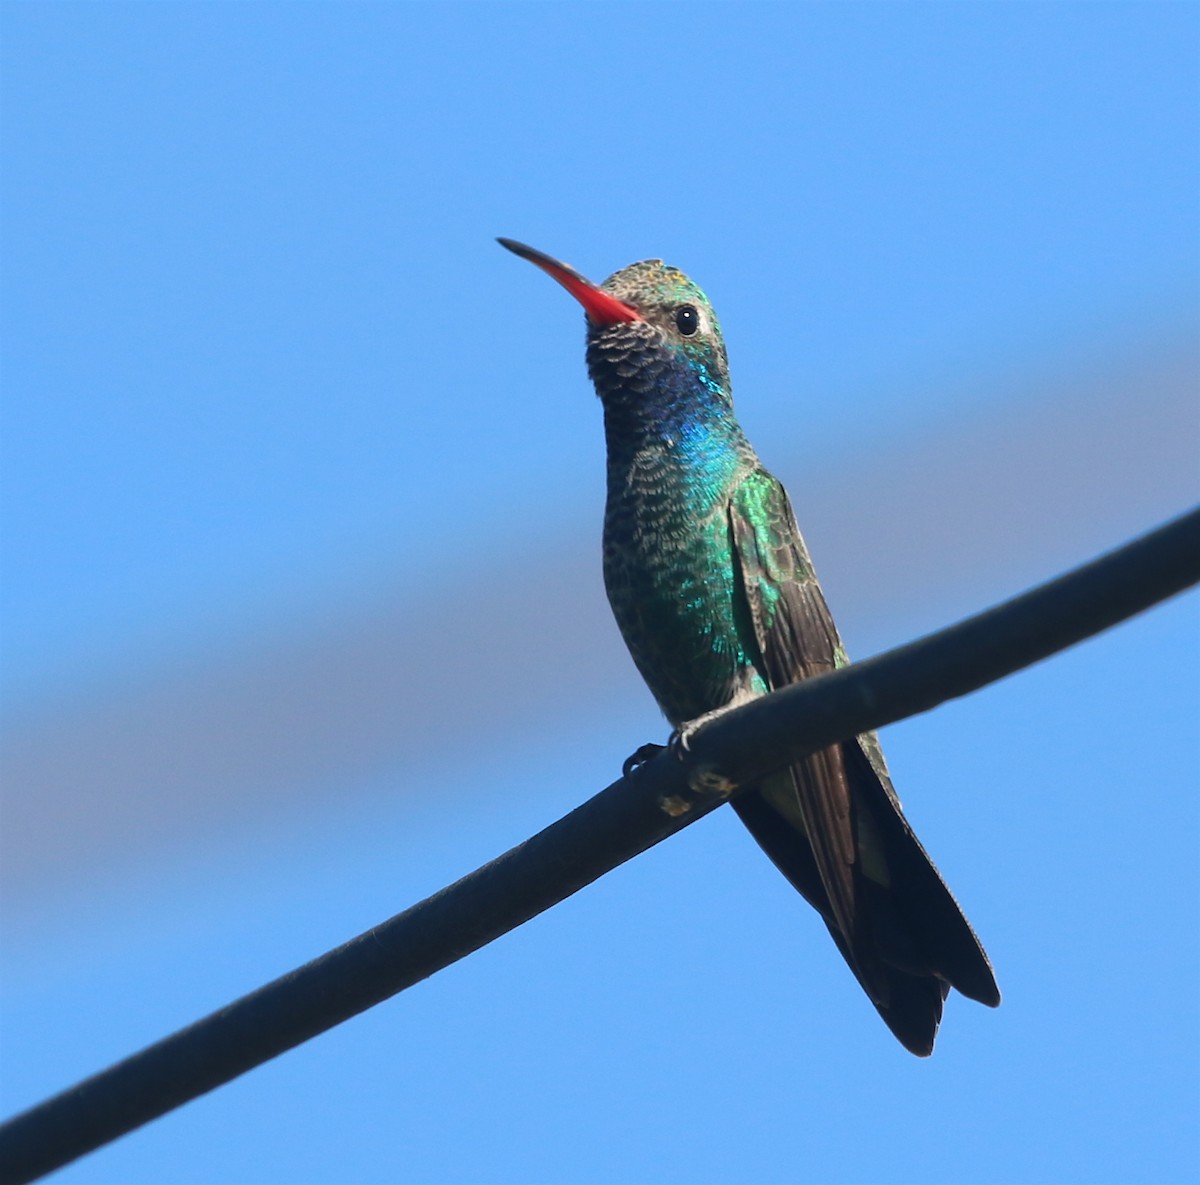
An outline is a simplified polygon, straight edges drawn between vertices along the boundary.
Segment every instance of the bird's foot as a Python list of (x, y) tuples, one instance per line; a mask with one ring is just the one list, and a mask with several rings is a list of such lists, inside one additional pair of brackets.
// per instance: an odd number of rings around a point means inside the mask
[(655, 743), (645, 743), (626, 759), (622, 767), (622, 775), (627, 778), (636, 770), (648, 762), (668, 747)]
[[(668, 748), (676, 758), (682, 762), (690, 759), (691, 741), (702, 727), (735, 705), (730, 704), (703, 714), (685, 723), (673, 732), (668, 743)], [(689, 771), (689, 785), (695, 792), (728, 798), (737, 787), (734, 781), (713, 767), (706, 765), (697, 765)]]
[[(673, 731), (666, 746), (655, 743), (644, 743), (624, 761), (621, 774), (626, 777), (666, 750), (679, 761), (691, 765), (691, 741), (698, 730), (734, 705), (733, 704), (706, 713), (685, 723)], [(710, 765), (693, 765), (688, 771), (688, 783), (691, 789), (700, 795), (728, 798), (738, 786), (731, 778)]]
[(726, 705), (707, 712), (684, 723), (672, 733), (668, 746), (679, 760), (684, 760), (691, 750), (691, 741), (699, 730), (712, 721), (730, 710), (741, 702), (739, 698)]
[(626, 777), (664, 751), (668, 752), (680, 762), (687, 760), (690, 746), (689, 742), (697, 727), (708, 719), (708, 715), (687, 723), (683, 727), (672, 732), (666, 745), (649, 742), (642, 745), (624, 761), (621, 773)]

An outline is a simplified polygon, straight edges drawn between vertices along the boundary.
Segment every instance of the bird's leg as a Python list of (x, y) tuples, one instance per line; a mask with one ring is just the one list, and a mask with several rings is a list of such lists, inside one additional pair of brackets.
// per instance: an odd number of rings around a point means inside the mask
[[(681, 762), (688, 760), (691, 739), (698, 730), (722, 714), (754, 698), (753, 691), (740, 691), (728, 703), (684, 723), (672, 732), (666, 746), (653, 743), (643, 744), (627, 758), (622, 767), (622, 776), (627, 776), (666, 749)], [(726, 796), (736, 787), (732, 781), (715, 770), (706, 768), (692, 771), (693, 789), (706, 793), (714, 793)]]
[[(692, 739), (699, 730), (716, 718), (752, 697), (740, 695), (728, 703), (686, 722), (673, 732), (667, 746), (674, 756), (682, 762), (687, 760), (690, 753)], [(689, 777), (689, 785), (697, 792), (727, 797), (736, 789), (736, 782), (711, 766), (693, 768)]]
[(685, 722), (671, 734), (667, 747), (682, 761), (690, 751), (692, 739), (699, 730), (718, 717), (748, 701), (752, 696), (737, 696), (728, 703)]
[(642, 745), (624, 761), (622, 768), (622, 776), (627, 777), (637, 769), (648, 762), (668, 747), (655, 743), (650, 742)]

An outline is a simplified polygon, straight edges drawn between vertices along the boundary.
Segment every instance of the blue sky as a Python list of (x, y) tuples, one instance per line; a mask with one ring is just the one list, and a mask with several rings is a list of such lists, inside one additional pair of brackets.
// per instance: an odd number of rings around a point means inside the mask
[[(790, 490), (852, 651), (862, 656), (1017, 591), (1195, 502), (1199, 174), (1197, 8), (1187, 4), (308, 5), (6, 4), (3, 8), (2, 652), (6, 758), (0, 934), (0, 1107), (18, 1109), (364, 929), (517, 842), (612, 779), (627, 751), (664, 730), (604, 614), (597, 550), (604, 461), (598, 410), (583, 372), (581, 315), (560, 290), (491, 241), (508, 234), (560, 256), (596, 279), (637, 258), (661, 255), (703, 284), (723, 320), (743, 425)], [(1175, 1182), (1199, 1172), (1197, 620), (1195, 593), (997, 687), (886, 732), (884, 742), (909, 814), (991, 951), (1006, 1002), (994, 1013), (952, 998), (935, 1057), (918, 1063), (890, 1039), (812, 915), (723, 811), (459, 966), (64, 1172), (76, 1182)]]

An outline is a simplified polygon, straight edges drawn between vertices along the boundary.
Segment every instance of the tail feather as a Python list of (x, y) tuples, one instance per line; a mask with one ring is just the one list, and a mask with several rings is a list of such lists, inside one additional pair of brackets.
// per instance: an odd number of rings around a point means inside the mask
[[(838, 948), (886, 1024), (905, 1047), (921, 1057), (931, 1053), (949, 987), (992, 1007), (1001, 999), (985, 951), (900, 810), (858, 745), (841, 745), (854, 811), (867, 826), (858, 830), (877, 850), (855, 864), (853, 920), (848, 928), (843, 925), (844, 910), (834, 908), (797, 812), (780, 810), (779, 784), (741, 795), (732, 805), (748, 830), (788, 880), (822, 916)], [(876, 877), (882, 867), (886, 884), (865, 874), (864, 865), (869, 863)]]
[(892, 796), (888, 795), (858, 744), (844, 745), (848, 771), (860, 808), (870, 810), (892, 879), (890, 898), (902, 921), (932, 971), (965, 996), (991, 1007), (999, 1006), (1001, 997), (989, 958), (964, 913)]

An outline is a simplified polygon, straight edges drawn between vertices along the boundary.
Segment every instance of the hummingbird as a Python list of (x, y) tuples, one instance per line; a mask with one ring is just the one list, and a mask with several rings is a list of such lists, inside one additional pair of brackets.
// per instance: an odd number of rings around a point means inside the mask
[[(586, 363), (603, 408), (607, 453), (607, 491), (603, 533), (603, 572), (609, 603), (632, 659), (681, 743), (706, 719), (757, 696), (849, 663), (782, 484), (763, 466), (735, 417), (725, 341), (709, 299), (687, 275), (655, 258), (634, 263), (596, 285), (569, 266), (524, 244), (501, 237), (500, 244), (543, 270), (575, 297), (586, 313)], [(971, 926), (904, 816), (875, 733), (865, 733), (802, 759), (732, 799), (732, 807), (765, 853), (823, 919), (838, 949), (882, 1019), (908, 1051), (930, 1055), (950, 987), (990, 1007), (1001, 1000), (990, 961)]]

